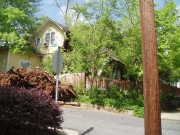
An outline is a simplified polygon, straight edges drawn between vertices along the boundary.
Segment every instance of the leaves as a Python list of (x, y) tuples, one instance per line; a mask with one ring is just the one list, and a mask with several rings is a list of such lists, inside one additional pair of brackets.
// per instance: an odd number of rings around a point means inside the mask
[[(74, 6), (74, 10), (78, 13), (82, 15), (87, 21), (84, 22), (80, 21), (70, 28), (72, 34), (72, 38), (71, 45), (73, 50), (70, 57), (75, 66), (78, 71), (87, 73), (92, 72), (93, 75), (96, 76), (99, 70), (104, 69), (108, 72), (112, 72), (108, 68), (107, 63), (104, 67), (105, 59), (109, 56), (117, 57), (115, 59), (124, 64), (126, 68), (126, 72), (124, 75), (127, 79), (131, 79), (137, 81), (142, 81), (142, 53), (140, 29), (139, 4), (137, 0), (124, 0), (120, 1), (112, 0), (105, 1), (101, 0), (97, 2), (93, 1), (88, 3), (81, 7), (78, 5)], [(167, 0), (162, 8), (155, 7), (156, 28), (157, 32), (158, 54), (159, 74), (160, 80), (173, 83), (177, 82), (180, 78), (180, 59), (178, 58), (180, 54), (179, 44), (180, 42), (179, 34), (180, 30), (179, 23), (179, 17), (177, 7), (172, 0)]]
[[(14, 130), (13, 132), (12, 128), (18, 130), (18, 133), (24, 132), (27, 134), (33, 134), (30, 132), (37, 133), (39, 129), (41, 133), (41, 128), (44, 130), (48, 129), (48, 127), (52, 127), (56, 126), (57, 128), (61, 128), (61, 124), (63, 121), (62, 115), (62, 111), (57, 104), (54, 103), (54, 101), (51, 96), (47, 95), (45, 92), (37, 90), (38, 89), (28, 89), (16, 87), (1, 86), (0, 89), (0, 108), (4, 108), (0, 110), (0, 123), (1, 127), (0, 130), (2, 134), (4, 134), (3, 132), (3, 128), (9, 129), (9, 134), (13, 134)], [(27, 130), (27, 127), (30, 127), (29, 130)]]
[(173, 83), (178, 82), (179, 77), (178, 76), (180, 75), (178, 71), (179, 71), (180, 66), (178, 56), (180, 54), (179, 49), (179, 39), (180, 41), (179, 35), (180, 27), (179, 29), (179, 24), (177, 23), (179, 19), (177, 8), (173, 1), (171, 0), (169, 0), (165, 5), (164, 7), (155, 11), (156, 18), (157, 32), (158, 53), (159, 59), (159, 72), (160, 78), (162, 81), (169, 82)]
[[(136, 24), (138, 21), (137, 15), (133, 17), (123, 12), (122, 14), (117, 14), (119, 12), (119, 6), (122, 11), (123, 10), (127, 10), (126, 8), (122, 9), (124, 5), (128, 6), (128, 12), (133, 11), (129, 9), (137, 10), (137, 4), (135, 4), (136, 1), (130, 1), (134, 3), (123, 3), (124, 2), (110, 1), (99, 1), (97, 2), (91, 2), (85, 5), (83, 9), (88, 9), (85, 11), (79, 10), (77, 5), (74, 9), (78, 12), (82, 11), (81, 12), (88, 21), (88, 23), (80, 22), (76, 23), (75, 25), (71, 27), (71, 31), (73, 40), (71, 41), (71, 45), (73, 49), (71, 58), (72, 57), (76, 56), (76, 60), (71, 62), (80, 63), (77, 68), (82, 71), (88, 73), (92, 73), (92, 75), (97, 76), (98, 71), (102, 69), (108, 69), (109, 64), (105, 64), (105, 59), (108, 57), (117, 57), (117, 60), (126, 65), (127, 68), (133, 68), (134, 65), (139, 66), (138, 69), (141, 69), (141, 53), (140, 30), (140, 26)], [(134, 70), (135, 74), (139, 74), (139, 71), (142, 74), (141, 70)], [(87, 13), (92, 16), (88, 17), (85, 14)], [(111, 72), (113, 71), (107, 70), (106, 74)], [(116, 3), (118, 6), (114, 6)]]
[(15, 1), (8, 0), (6, 1), (2, 0), (4, 1), (1, 6), (0, 15), (0, 20), (1, 24), (0, 29), (0, 39), (1, 39), (5, 40), (6, 44), (13, 52), (18, 53), (24, 53), (22, 54), (28, 53), (32, 51), (31, 47), (29, 46), (27, 40), (33, 33), (36, 27), (37, 23), (37, 17), (35, 17), (35, 13), (38, 11), (36, 6), (41, 0), (32, 1), (28, 0), (19, 0), (15, 2)]
[(142, 96), (140, 91), (134, 90), (124, 90), (120, 91), (117, 85), (113, 84), (115, 85), (110, 86), (106, 91), (103, 91), (95, 87), (94, 86), (92, 90), (85, 92), (87, 93), (82, 93), (82, 92), (78, 94), (78, 98), (76, 99), (78, 102), (82, 102), (84, 103), (107, 107), (116, 109), (117, 111), (128, 110), (132, 110), (134, 111), (134, 115), (140, 117), (144, 117), (143, 96)]
[(42, 70), (43, 70), (53, 75), (55, 75), (55, 72), (52, 66), (52, 58), (53, 57), (47, 56), (45, 60), (42, 62), (40, 66)]

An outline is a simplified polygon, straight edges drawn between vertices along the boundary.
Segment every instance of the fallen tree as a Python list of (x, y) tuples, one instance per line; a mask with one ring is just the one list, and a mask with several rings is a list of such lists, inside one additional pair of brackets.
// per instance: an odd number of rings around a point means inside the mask
[[(0, 72), (0, 85), (16, 86), (28, 88), (36, 88), (40, 90), (44, 90), (47, 94), (50, 94), (53, 98), (55, 97), (55, 93), (56, 81), (52, 75), (44, 71), (39, 68), (33, 69), (35, 70), (25, 69), (21, 67), (13, 67), (7, 72)], [(62, 84), (59, 80), (58, 91), (58, 99), (62, 101), (68, 101), (73, 98), (77, 97), (76, 91), (73, 89), (72, 85), (66, 84)]]

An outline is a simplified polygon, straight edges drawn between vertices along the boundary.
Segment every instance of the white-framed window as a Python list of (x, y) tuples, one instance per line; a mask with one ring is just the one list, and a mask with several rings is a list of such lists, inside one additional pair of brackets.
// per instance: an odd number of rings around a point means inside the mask
[(51, 44), (55, 44), (55, 32), (51, 32)]
[(40, 44), (40, 38), (37, 38), (36, 42), (36, 46), (39, 46)]
[(6, 40), (4, 39), (0, 39), (0, 46), (5, 46), (6, 44)]
[(45, 41), (46, 45), (56, 44), (55, 43), (55, 32), (48, 32), (50, 33), (46, 33), (45, 36)]
[(31, 62), (30, 61), (20, 60), (19, 62), (19, 66), (25, 68), (25, 69), (29, 69), (31, 64)]

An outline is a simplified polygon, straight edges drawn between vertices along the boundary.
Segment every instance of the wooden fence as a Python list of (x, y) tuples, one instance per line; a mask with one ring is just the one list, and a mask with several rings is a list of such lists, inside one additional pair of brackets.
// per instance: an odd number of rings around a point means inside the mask
[(79, 87), (77, 86), (85, 87), (85, 73), (75, 73), (71, 74), (63, 74), (59, 75), (59, 78), (62, 83), (66, 83), (70, 84), (75, 88)]
[(176, 87), (177, 86), (172, 86), (168, 83), (164, 84), (163, 83), (159, 83), (159, 88), (163, 94), (167, 95), (171, 93), (174, 93), (175, 95), (175, 97), (180, 97), (180, 88)]
[[(115, 84), (119, 87), (120, 90), (126, 90), (124, 89), (134, 88), (138, 89), (143, 90), (143, 86), (142, 82), (135, 82), (127, 80), (125, 80), (127, 81), (118, 79), (116, 80), (110, 80), (103, 78), (92, 78), (88, 76), (85, 75), (85, 73), (75, 73), (73, 74), (64, 74), (60, 75), (60, 81), (63, 83), (67, 83), (73, 85), (73, 86), (76, 90), (77, 86), (79, 86), (83, 87), (87, 89), (91, 87), (92, 86), (96, 86), (102, 89), (106, 89), (107, 86), (111, 86)], [(180, 97), (180, 88), (178, 88), (175, 86), (170, 86), (170, 84), (167, 84), (159, 83), (159, 89), (163, 94), (167, 95), (174, 92), (176, 97)]]

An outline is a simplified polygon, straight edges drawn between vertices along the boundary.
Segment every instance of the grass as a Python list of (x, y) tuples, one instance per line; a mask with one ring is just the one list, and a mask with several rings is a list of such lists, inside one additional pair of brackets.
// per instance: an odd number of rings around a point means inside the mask
[(97, 105), (114, 108), (118, 111), (127, 110), (133, 110), (135, 116), (140, 117), (144, 117), (144, 109), (143, 96), (140, 91), (136, 90), (122, 90), (121, 92), (117, 86), (113, 86), (104, 91), (103, 91), (97, 88), (92, 88), (92, 90), (86, 91), (85, 92), (81, 89), (78, 89), (77, 94), (78, 92), (78, 98), (75, 99), (75, 101), (90, 104)]

